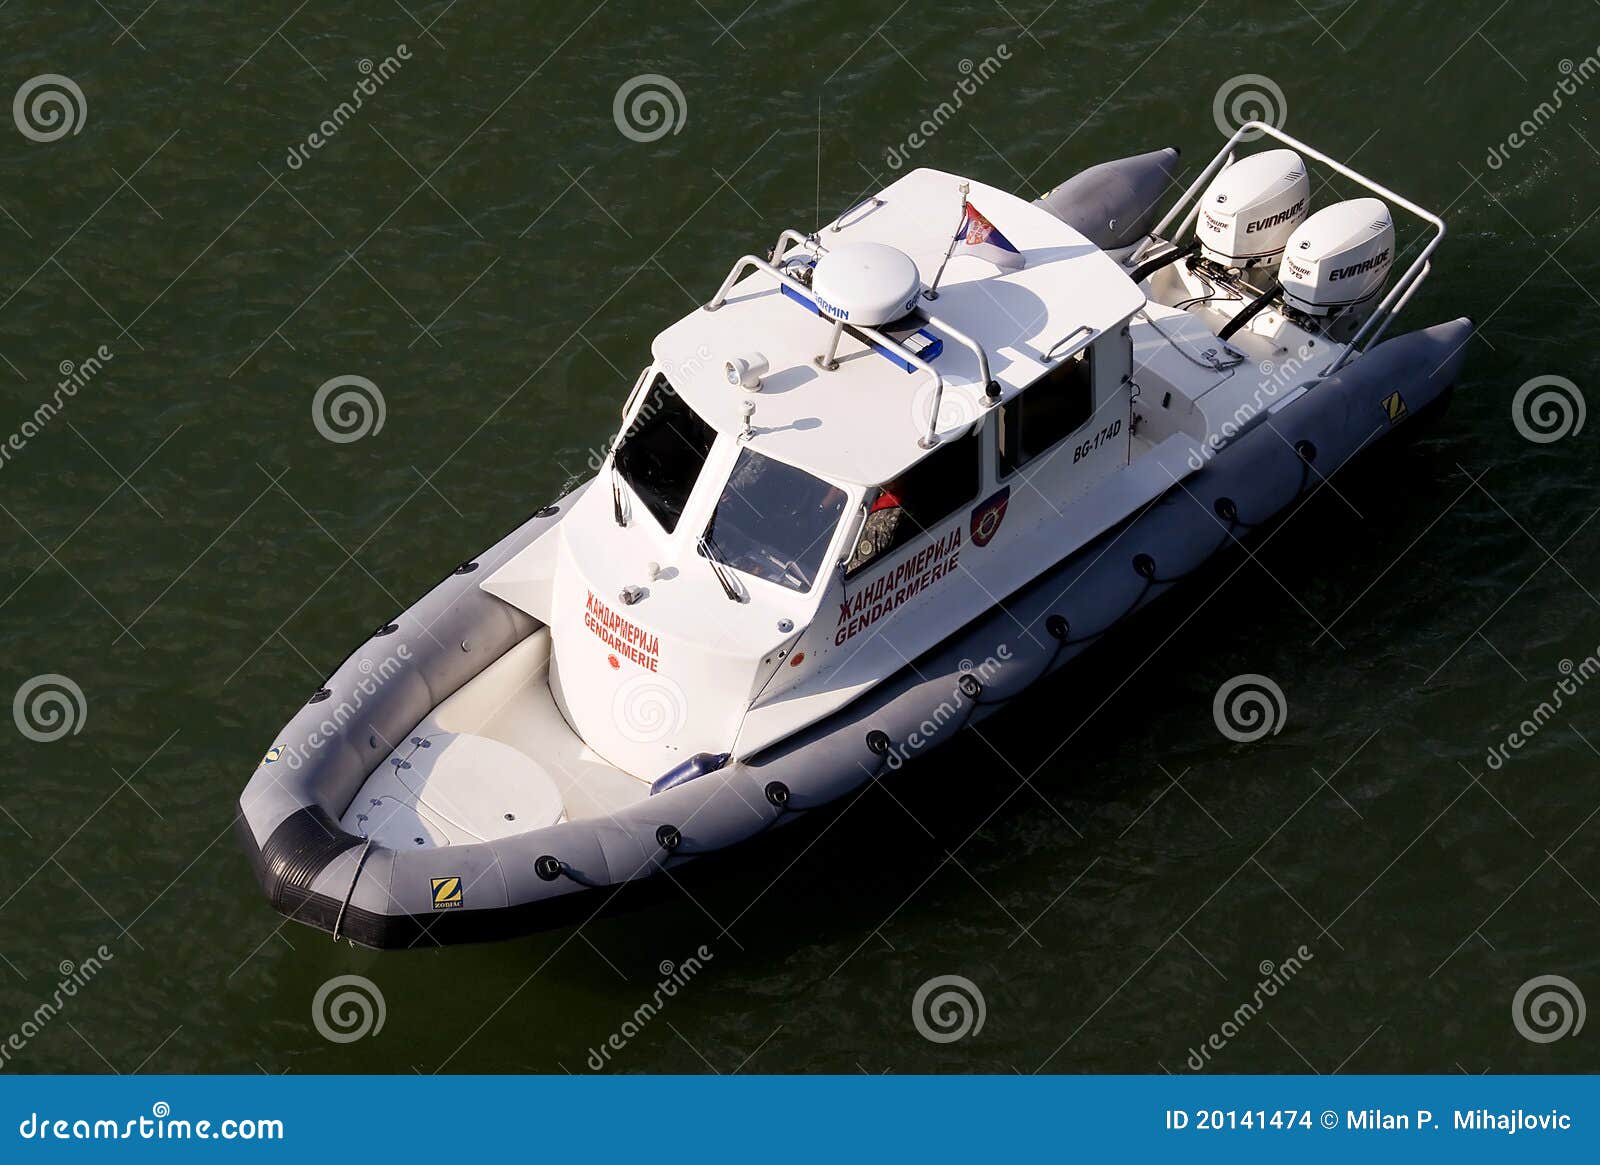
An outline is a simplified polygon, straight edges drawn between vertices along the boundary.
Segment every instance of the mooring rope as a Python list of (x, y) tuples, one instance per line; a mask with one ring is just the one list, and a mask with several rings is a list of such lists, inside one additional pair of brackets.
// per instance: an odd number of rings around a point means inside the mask
[(373, 837), (369, 835), (357, 859), (352, 877), (336, 918), (332, 936), (335, 943), (339, 940), (343, 918), (352, 898), (356, 883), (363, 868), (366, 857), (373, 843)]

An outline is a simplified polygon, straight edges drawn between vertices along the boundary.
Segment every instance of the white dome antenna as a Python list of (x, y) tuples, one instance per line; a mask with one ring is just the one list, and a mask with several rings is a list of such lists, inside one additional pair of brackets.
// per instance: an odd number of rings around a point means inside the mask
[(920, 272), (910, 256), (896, 248), (880, 243), (859, 242), (842, 245), (822, 256), (815, 266), (811, 287), (819, 312), (836, 323), (827, 353), (816, 361), (824, 370), (835, 370), (837, 345), (845, 325), (876, 328), (903, 318), (916, 308), (922, 287)]

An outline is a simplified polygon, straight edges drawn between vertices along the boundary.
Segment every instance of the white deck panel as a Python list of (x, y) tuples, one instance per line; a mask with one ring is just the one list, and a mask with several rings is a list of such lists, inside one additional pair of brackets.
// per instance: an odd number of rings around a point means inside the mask
[[(916, 442), (926, 431), (933, 382), (924, 372), (909, 373), (847, 335), (837, 371), (826, 372), (813, 362), (826, 348), (833, 325), (782, 293), (768, 272), (756, 271), (737, 283), (719, 311), (698, 310), (665, 330), (655, 341), (654, 355), (689, 404), (720, 432), (738, 432), (745, 400), (756, 403), (754, 448), (831, 480), (867, 485), (886, 482), (925, 454)], [(1044, 371), (1041, 353), (1081, 326), (1109, 332), (1144, 303), (1144, 296), (1116, 263), (1052, 214), (1007, 192), (973, 181), (969, 200), (1025, 255), (1026, 267), (1007, 273), (976, 257), (952, 258), (934, 301), (924, 301), (924, 310), (964, 332), (984, 348), (1003, 397), (1015, 394)], [(883, 202), (848, 211), (838, 232), (825, 228), (819, 237), (826, 248), (855, 241), (881, 242), (900, 248), (914, 260), (925, 285), (932, 281), (959, 220), (962, 177), (923, 168), (901, 177), (878, 196)], [(963, 345), (945, 337), (943, 352), (932, 362), (946, 381), (939, 430), (953, 434), (982, 413), (977, 357)], [(766, 356), (771, 369), (757, 394), (729, 385), (722, 372), (726, 359), (753, 351)]]

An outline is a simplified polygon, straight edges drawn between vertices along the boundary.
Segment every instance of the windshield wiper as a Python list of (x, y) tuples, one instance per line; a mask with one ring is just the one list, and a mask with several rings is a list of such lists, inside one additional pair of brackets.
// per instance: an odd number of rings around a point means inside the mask
[(737, 602), (742, 601), (740, 593), (726, 573), (726, 567), (715, 554), (707, 536), (702, 534), (698, 542), (698, 548), (705, 557), (720, 585), (729, 599)]

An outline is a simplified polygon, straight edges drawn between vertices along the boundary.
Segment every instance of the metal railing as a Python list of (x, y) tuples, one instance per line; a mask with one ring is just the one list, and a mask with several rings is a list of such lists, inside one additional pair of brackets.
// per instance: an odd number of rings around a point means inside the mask
[[(944, 386), (942, 374), (926, 361), (897, 341), (876, 329), (856, 324), (850, 326), (874, 343), (894, 353), (916, 369), (933, 377), (934, 387), (927, 433), (918, 439), (919, 446), (927, 450), (938, 444), (938, 421)], [(747, 253), (736, 261), (717, 292), (704, 306), (707, 311), (715, 312), (724, 305), (732, 288), (749, 269), (763, 271), (779, 283), (790, 288), (809, 302), (817, 301), (813, 292), (766, 259)], [(979, 343), (951, 324), (922, 310), (920, 314), (927, 324), (973, 352), (977, 360), (980, 380), (988, 401), (997, 399), (988, 389), (993, 382), (987, 353)], [(808, 237), (791, 229), (781, 233), (772, 253), (773, 260), (780, 258), (785, 243), (791, 241), (806, 245)], [(844, 321), (834, 321), (837, 341), (837, 332), (844, 327)]]
[(919, 312), (928, 325), (942, 332), (948, 337), (973, 352), (977, 360), (981, 385), (987, 393), (993, 380), (986, 351), (978, 342), (945, 320), (928, 312), (924, 307)]
[(786, 228), (780, 234), (768, 257), (770, 262), (777, 263), (786, 256), (785, 245), (792, 242), (811, 253), (813, 247), (818, 254), (826, 253), (826, 249), (814, 235), (806, 235), (794, 228)]
[[(1394, 318), (1431, 271), (1431, 257), (1445, 236), (1445, 224), (1440, 217), (1267, 122), (1251, 121), (1240, 126), (1180, 198), (1152, 230), (1152, 241), (1161, 239), (1186, 205), (1197, 198), (1231, 158), (1237, 145), (1252, 131), (1259, 131), (1317, 161), (1433, 227), (1434, 235), (1330, 364), (1317, 375), (1319, 379), (1333, 375), (1358, 351), (1380, 339)], [(1193, 226), (1199, 207), (1198, 201), (1168, 243), (1177, 244)], [(1136, 249), (1135, 259), (1148, 252), (1149, 246)]]

